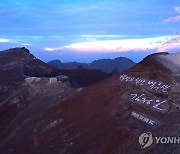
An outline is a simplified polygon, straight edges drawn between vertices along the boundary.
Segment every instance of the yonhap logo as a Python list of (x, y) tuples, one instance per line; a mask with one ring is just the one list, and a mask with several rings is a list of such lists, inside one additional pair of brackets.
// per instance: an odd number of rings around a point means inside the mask
[[(146, 132), (148, 133), (144, 133), (139, 136), (139, 143), (141, 148), (144, 149), (152, 145), (153, 141), (153, 136), (151, 132)], [(159, 144), (180, 144), (180, 137), (154, 137), (154, 143)]]
[(153, 141), (152, 133), (150, 132), (146, 132), (148, 133), (144, 133), (139, 136), (139, 143), (141, 148), (143, 148), (143, 149), (148, 147), (152, 145)]

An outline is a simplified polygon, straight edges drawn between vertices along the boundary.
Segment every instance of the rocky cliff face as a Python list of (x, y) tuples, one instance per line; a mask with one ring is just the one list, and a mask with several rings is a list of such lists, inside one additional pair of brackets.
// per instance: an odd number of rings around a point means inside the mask
[[(179, 60), (172, 60), (176, 57), (180, 57), (178, 53), (175, 55), (164, 53), (151, 55), (147, 57), (142, 61), (130, 69), (96, 84), (86, 88), (80, 89), (72, 95), (64, 100), (51, 93), (45, 95), (41, 93), (32, 99), (31, 102), (35, 102), (34, 107), (30, 105), (25, 107), (24, 110), (18, 110), (16, 96), (22, 97), (18, 101), (23, 104), (28, 101), (25, 100), (28, 94), (19, 91), (19, 94), (4, 93), (3, 102), (8, 109), (12, 101), (15, 102), (13, 108), (17, 110), (18, 114), (14, 118), (14, 114), (8, 110), (1, 108), (1, 116), (7, 114), (3, 119), (3, 126), (0, 133), (1, 140), (0, 149), (0, 153), (94, 153), (132, 153), (136, 154), (147, 153), (161, 153), (165, 154), (174, 153), (180, 153), (179, 144), (158, 144), (154, 142), (149, 147), (142, 149), (139, 144), (139, 136), (143, 133), (150, 132), (155, 136), (173, 136), (178, 137), (180, 130), (180, 93), (179, 72), (177, 66), (179, 66)], [(42, 105), (53, 98), (50, 104)], [(5, 91), (9, 91), (7, 87), (0, 87)], [(34, 110), (37, 104), (39, 110)], [(40, 85), (36, 87), (41, 89)], [(19, 89), (16, 85), (15, 88)]]

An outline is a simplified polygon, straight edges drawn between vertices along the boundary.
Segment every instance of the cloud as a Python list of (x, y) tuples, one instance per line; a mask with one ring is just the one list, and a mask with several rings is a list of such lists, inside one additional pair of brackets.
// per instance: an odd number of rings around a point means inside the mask
[(111, 40), (91, 41), (86, 42), (82, 42), (72, 43), (68, 45), (54, 48), (46, 47), (45, 50), (48, 51), (53, 51), (68, 50), (82, 52), (98, 52), (102, 53), (119, 52), (138, 51), (152, 50), (156, 50), (159, 52), (166, 51), (164, 50), (170, 49), (176, 47), (180, 48), (180, 41), (179, 43), (180, 38), (177, 36), (159, 36), (161, 37), (147, 38), (131, 39)]
[(44, 50), (47, 51), (51, 51), (49, 52), (54, 51), (55, 51), (63, 49), (62, 47), (58, 48), (45, 47)]
[(169, 23), (175, 23), (180, 22), (180, 15), (177, 16), (168, 18), (164, 20), (163, 19), (163, 23), (166, 23), (164, 24)]
[(25, 43), (20, 44), (23, 46), (31, 46), (33, 44)]
[(175, 12), (180, 13), (180, 6), (176, 7), (174, 9)]
[(170, 39), (163, 43), (157, 48), (158, 52), (165, 52), (174, 48), (175, 49), (176, 48), (180, 49), (180, 36), (179, 35), (175, 35), (176, 36), (172, 36)]
[(0, 43), (7, 43), (11, 41), (8, 39), (0, 38)]
[(20, 46), (18, 45), (23, 46), (32, 46), (32, 44), (28, 42), (29, 36), (28, 38), (23, 36), (5, 36), (5, 38), (0, 38), (0, 43), (8, 45), (10, 45), (11, 48), (13, 44), (13, 46), (18, 46)]
[(12, 36), (14, 37), (10, 36), (11, 37), (6, 36), (6, 38), (0, 38), (0, 43), (9, 43), (18, 44), (26, 46), (30, 46), (32, 44), (28, 43), (23, 42), (26, 41), (25, 38), (24, 38), (20, 36)]

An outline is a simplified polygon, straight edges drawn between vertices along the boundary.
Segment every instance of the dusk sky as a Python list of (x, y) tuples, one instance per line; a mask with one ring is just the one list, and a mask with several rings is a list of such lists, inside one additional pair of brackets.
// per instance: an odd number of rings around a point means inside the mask
[(0, 50), (3, 50), (14, 47), (20, 47), (25, 46), (36, 56), (46, 62), (55, 59), (59, 59), (63, 62), (77, 61), (80, 62), (90, 62), (96, 59), (107, 58), (113, 58), (123, 56), (127, 57), (136, 62), (140, 61), (148, 54), (156, 52), (175, 52), (180, 51), (180, 0), (171, 0), (167, 1), (163, 0), (37, 0), (0, 0)]

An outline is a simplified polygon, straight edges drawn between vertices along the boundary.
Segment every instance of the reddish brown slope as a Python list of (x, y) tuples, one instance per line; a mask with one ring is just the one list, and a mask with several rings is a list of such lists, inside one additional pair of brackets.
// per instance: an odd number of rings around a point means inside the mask
[[(2, 153), (75, 153), (97, 153), (101, 154), (108, 153), (120, 153), (124, 154), (139, 153), (179, 153), (179, 148), (178, 144), (154, 144), (146, 149), (141, 149), (138, 142), (139, 135), (146, 132), (152, 132), (154, 136), (179, 136), (179, 130), (180, 124), (179, 120), (180, 116), (179, 111), (179, 84), (174, 78), (170, 72), (166, 67), (161, 65), (158, 61), (158, 57), (155, 56), (152, 61), (151, 57), (143, 61), (131, 69), (124, 72), (120, 75), (117, 75), (99, 83), (84, 89), (74, 96), (69, 99), (62, 101), (59, 100), (55, 105), (44, 108), (36, 114), (31, 114), (18, 125), (11, 126), (7, 130), (8, 133), (1, 134), (1, 139), (2, 139), (0, 151)], [(134, 95), (140, 95), (143, 94), (145, 101), (141, 98), (134, 97)], [(158, 105), (158, 101), (164, 103)], [(147, 102), (151, 99), (151, 103)]]

